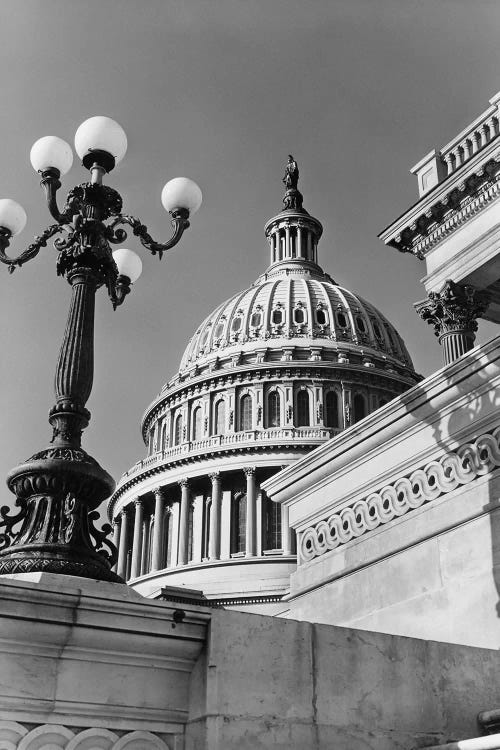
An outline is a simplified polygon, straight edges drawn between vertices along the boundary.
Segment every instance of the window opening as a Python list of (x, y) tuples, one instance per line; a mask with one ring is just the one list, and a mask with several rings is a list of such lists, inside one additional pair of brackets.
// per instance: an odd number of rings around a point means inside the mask
[(327, 317), (326, 312), (322, 309), (318, 309), (316, 312), (316, 319), (318, 324), (321, 325), (326, 325), (327, 323)]
[(354, 409), (354, 422), (358, 422), (366, 416), (366, 405), (364, 397), (359, 394), (355, 394), (353, 403)]
[(240, 398), (240, 430), (243, 431), (252, 429), (252, 401), (250, 395), (246, 394)]
[(301, 308), (299, 307), (294, 310), (294, 319), (296, 324), (303, 324), (305, 321), (305, 311)]
[(305, 426), (309, 426), (310, 422), (309, 405), (309, 394), (307, 390), (299, 390), (297, 397), (297, 423), (296, 421), (298, 427)]
[(279, 308), (276, 309), (272, 311), (272, 323), (276, 325), (279, 325), (283, 323), (283, 319), (284, 315), (283, 310)]
[(174, 445), (180, 445), (182, 438), (182, 415), (178, 414), (175, 420), (174, 439)]
[(325, 426), (329, 428), (339, 428), (339, 420), (338, 397), (337, 393), (334, 391), (330, 391), (326, 394), (325, 405)]
[(219, 400), (216, 404), (215, 409), (215, 430), (214, 434), (222, 435), (225, 431), (225, 403), (223, 400)]
[(343, 312), (339, 312), (338, 311), (337, 316), (338, 323), (340, 327), (345, 328), (348, 326), (347, 320), (345, 315)]
[(269, 394), (268, 399), (268, 427), (276, 427), (280, 426), (280, 397), (278, 391), (274, 391)]
[(198, 440), (201, 438), (202, 430), (202, 411), (200, 405), (194, 409), (192, 420), (192, 440)]

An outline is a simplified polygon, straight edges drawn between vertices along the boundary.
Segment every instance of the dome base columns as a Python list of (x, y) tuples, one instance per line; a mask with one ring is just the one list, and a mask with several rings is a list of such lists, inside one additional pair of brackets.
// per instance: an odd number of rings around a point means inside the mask
[(144, 501), (142, 499), (138, 498), (134, 502), (135, 509), (132, 551), (131, 572), (129, 577), (133, 578), (138, 577), (141, 573), (142, 554), (143, 542)]
[(473, 286), (455, 284), (452, 280), (447, 280), (439, 292), (429, 292), (428, 299), (413, 305), (422, 319), (434, 327), (434, 332), (443, 348), (444, 365), (448, 365), (473, 348), (478, 325), (477, 318), (482, 316), (487, 309), (490, 299), (486, 292), (476, 290)]
[(244, 471), (246, 478), (246, 492), (247, 498), (246, 521), (246, 557), (253, 557), (257, 555), (257, 493), (255, 471), (255, 467), (245, 467)]
[(189, 480), (185, 478), (179, 481), (181, 489), (180, 516), (179, 525), (178, 558), (178, 565), (186, 565), (188, 561), (189, 524), (189, 517), (190, 495)]
[(121, 511), (120, 518), (120, 536), (118, 553), (117, 574), (125, 580), (127, 571), (127, 558), (130, 533), (130, 523), (131, 517), (129, 508), (127, 507)]
[(163, 488), (158, 488), (154, 491), (155, 503), (153, 533), (152, 552), (151, 563), (151, 571), (156, 571), (163, 568), (162, 552), (163, 546), (164, 528), (164, 524), (166, 504), (166, 496)]
[(212, 485), (210, 521), (209, 538), (209, 546), (208, 555), (210, 560), (216, 560), (220, 559), (221, 537), (221, 507), (222, 503), (221, 480), (220, 472), (216, 472), (209, 475)]

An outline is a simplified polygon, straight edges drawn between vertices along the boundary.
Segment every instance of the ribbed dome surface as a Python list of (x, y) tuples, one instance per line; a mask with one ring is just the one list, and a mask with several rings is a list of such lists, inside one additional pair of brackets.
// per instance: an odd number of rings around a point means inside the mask
[(374, 350), (397, 360), (413, 370), (412, 363), (403, 341), (393, 326), (373, 305), (337, 284), (319, 268), (305, 268), (303, 263), (295, 267), (289, 263), (284, 268), (282, 263), (272, 267), (249, 288), (235, 295), (220, 305), (205, 319), (189, 342), (181, 361), (180, 372), (217, 355), (229, 347), (247, 351), (255, 346), (261, 347), (264, 341), (268, 347), (279, 343), (283, 346), (337, 346), (341, 343), (359, 346), (366, 350)]

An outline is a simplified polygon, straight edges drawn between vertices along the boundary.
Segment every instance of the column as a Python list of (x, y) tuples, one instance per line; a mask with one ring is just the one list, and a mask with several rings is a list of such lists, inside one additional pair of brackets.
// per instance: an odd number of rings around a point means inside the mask
[(222, 499), (221, 488), (221, 479), (220, 472), (215, 472), (209, 475), (212, 485), (212, 500), (210, 518), (209, 549), (209, 560), (216, 560), (220, 559), (220, 539), (221, 517), (221, 503)]
[(289, 524), (289, 511), (287, 505), (281, 504), (281, 546), (284, 555), (292, 555), (292, 545), (291, 532)]
[(488, 306), (490, 299), (488, 292), (476, 290), (473, 286), (461, 286), (448, 279), (439, 292), (429, 292), (428, 299), (413, 305), (422, 319), (434, 327), (434, 332), (443, 348), (444, 365), (448, 365), (470, 350), (474, 346), (475, 334), (477, 330), (477, 318), (484, 314)]
[(130, 512), (129, 508), (124, 508), (121, 512), (121, 525), (120, 542), (118, 558), (117, 571), (118, 575), (125, 579), (126, 574), (128, 546), (130, 529), (129, 530), (130, 516)]
[(169, 557), (169, 567), (176, 567), (177, 563), (177, 557), (179, 534), (179, 502), (174, 502), (171, 507), (171, 513), (170, 522), (172, 526), (171, 543), (171, 551)]
[(134, 501), (135, 508), (134, 529), (132, 550), (131, 579), (138, 577), (141, 572), (141, 561), (142, 555), (143, 533), (144, 505), (143, 498), (139, 498)]
[(148, 573), (149, 553), (150, 528), (151, 516), (149, 515), (143, 520), (143, 539), (141, 561), (141, 575), (144, 575)]
[(231, 502), (232, 500), (231, 491), (225, 490), (222, 494), (220, 532), (220, 555), (221, 559), (230, 559), (231, 555)]
[(313, 235), (312, 231), (308, 231), (307, 236), (307, 242), (306, 259), (311, 261), (315, 260), (313, 252)]
[(178, 565), (186, 565), (188, 561), (188, 544), (189, 522), (189, 501), (190, 497), (189, 488), (189, 480), (186, 477), (178, 482), (181, 489), (180, 515), (178, 553)]
[(115, 573), (117, 569), (118, 553), (120, 543), (121, 521), (121, 515), (118, 515), (113, 522), (113, 543), (116, 548), (117, 552), (117, 560), (114, 565), (112, 569)]
[(156, 571), (164, 568), (162, 557), (164, 529), (164, 520), (166, 501), (164, 489), (160, 487), (154, 490), (155, 504), (154, 516), (153, 537), (152, 550), (151, 571)]
[(297, 258), (302, 258), (302, 236), (303, 230), (301, 225), (297, 225)]
[(256, 490), (255, 467), (245, 467), (244, 472), (246, 476), (246, 493), (247, 497), (246, 516), (246, 557), (252, 557), (256, 555)]
[(286, 224), (288, 225), (285, 225), (285, 248), (284, 257), (286, 258), (290, 258), (291, 256), (291, 250), (290, 229), (290, 225)]

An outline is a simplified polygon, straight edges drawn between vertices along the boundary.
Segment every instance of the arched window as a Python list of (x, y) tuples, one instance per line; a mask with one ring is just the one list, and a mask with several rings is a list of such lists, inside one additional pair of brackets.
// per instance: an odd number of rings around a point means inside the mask
[(241, 397), (240, 402), (240, 430), (243, 431), (252, 429), (252, 402), (250, 394), (246, 394)]
[(265, 517), (265, 549), (270, 550), (274, 550), (281, 549), (281, 508), (280, 504), (274, 502), (265, 496), (265, 506), (266, 510)]
[(297, 407), (296, 424), (298, 427), (305, 426), (309, 426), (310, 422), (310, 413), (309, 394), (307, 390), (299, 390), (297, 397)]
[(182, 416), (179, 412), (175, 419), (174, 436), (174, 445), (180, 445), (182, 438)]
[(233, 498), (231, 513), (231, 553), (246, 552), (246, 520), (247, 498), (246, 494), (237, 492)]
[(162, 427), (161, 439), (161, 443), (160, 450), (166, 450), (167, 446), (167, 425), (166, 420), (165, 420)]
[(192, 437), (193, 441), (201, 439), (202, 433), (202, 410), (200, 406), (197, 406), (194, 410), (192, 416)]
[(354, 397), (353, 404), (354, 418), (354, 422), (358, 422), (366, 416), (366, 403), (364, 397), (360, 394), (356, 394)]
[(329, 428), (339, 428), (339, 420), (338, 397), (337, 393), (334, 391), (330, 391), (326, 394), (325, 405), (325, 426)]
[(272, 391), (268, 396), (268, 410), (267, 427), (276, 427), (280, 426), (280, 397), (278, 391)]
[(221, 435), (225, 433), (225, 403), (222, 399), (217, 402), (215, 406), (214, 417), (214, 434)]

